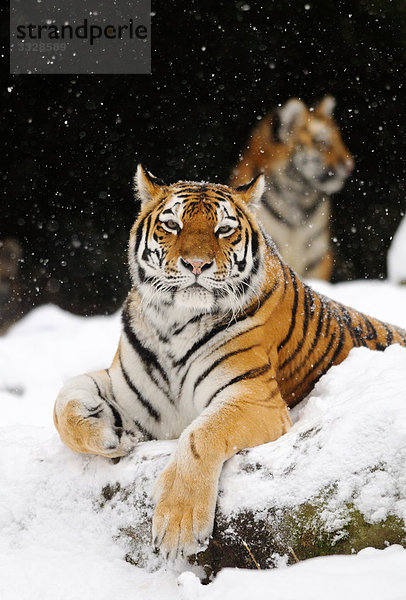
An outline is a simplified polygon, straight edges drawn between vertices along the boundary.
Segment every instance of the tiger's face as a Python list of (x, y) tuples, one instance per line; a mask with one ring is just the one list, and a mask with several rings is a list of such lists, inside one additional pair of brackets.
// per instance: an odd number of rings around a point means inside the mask
[(289, 100), (279, 111), (278, 116), (280, 121), (278, 135), (285, 147), (290, 166), (296, 173), (297, 177), (301, 178), (316, 190), (329, 194), (339, 191), (354, 168), (354, 160), (343, 141), (339, 130), (332, 116), (335, 103), (333, 97), (327, 96), (314, 110), (310, 110), (300, 101), (296, 99)]
[(201, 312), (224, 312), (236, 310), (248, 302), (256, 292), (261, 278), (261, 267), (264, 243), (257, 227), (245, 207), (245, 203), (261, 198), (264, 185), (262, 176), (255, 179), (249, 185), (234, 189), (221, 185), (186, 182), (180, 182), (170, 186), (162, 185), (139, 165), (137, 173), (136, 187), (144, 207), (131, 232), (129, 247), (129, 263), (133, 281), (146, 303), (171, 305), (176, 309)]

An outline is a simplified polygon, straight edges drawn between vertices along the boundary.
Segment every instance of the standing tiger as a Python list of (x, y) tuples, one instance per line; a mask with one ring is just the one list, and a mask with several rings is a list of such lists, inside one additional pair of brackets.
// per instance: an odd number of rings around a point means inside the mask
[(154, 543), (171, 558), (196, 553), (212, 532), (219, 477), (223, 462), (242, 449), (275, 440), (291, 427), (288, 409), (305, 397), (331, 365), (340, 363), (356, 345), (382, 350), (392, 343), (406, 344), (406, 332), (364, 315), (318, 294), (302, 282), (281, 258), (273, 242), (264, 234), (247, 206), (261, 197), (264, 189), (264, 176), (259, 176), (247, 185), (235, 189), (217, 184), (186, 182), (165, 185), (138, 166), (136, 183), (143, 209), (131, 231), (129, 245), (129, 262), (133, 285), (122, 311), (122, 331), (117, 351), (110, 368), (78, 376), (65, 383), (56, 401), (54, 419), (62, 440), (74, 451), (113, 457), (125, 456), (139, 441), (157, 438), (179, 438), (177, 449), (158, 481), (155, 494), (156, 508), (153, 523)]
[(267, 188), (258, 207), (257, 216), (277, 246), (283, 258), (300, 276), (330, 279), (333, 264), (330, 229), (330, 218), (331, 208), (329, 195), (340, 190), (354, 167), (354, 161), (349, 151), (345, 146), (333, 117), (335, 99), (327, 95), (314, 110), (307, 108), (303, 102), (294, 98), (273, 113), (267, 115), (253, 129), (249, 143), (231, 177), (231, 185), (245, 184), (261, 171), (265, 173)]

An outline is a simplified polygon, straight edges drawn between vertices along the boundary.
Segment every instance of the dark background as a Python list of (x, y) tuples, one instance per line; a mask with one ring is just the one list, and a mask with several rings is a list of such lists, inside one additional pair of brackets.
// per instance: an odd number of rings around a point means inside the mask
[(200, 2), (153, 2), (152, 35), (152, 75), (104, 76), (8, 76), (2, 87), (2, 137), (7, 144), (3, 160), (10, 159), (10, 170), (2, 173), (4, 188), (0, 226), (0, 239), (8, 235), (17, 238), (23, 246), (21, 309), (49, 301), (84, 315), (116, 310), (130, 287), (126, 267), (127, 234), (137, 212), (131, 182), (137, 161), (142, 161), (152, 172), (170, 183), (180, 178), (226, 182), (256, 118), (295, 95), (310, 103), (329, 93), (337, 98), (336, 116), (346, 142), (356, 159), (356, 170), (342, 192), (334, 196), (333, 232), (338, 256), (334, 279), (385, 277), (387, 247), (406, 206), (404, 171), (404, 106), (406, 7), (404, 0), (326, 0), (258, 2), (208, 0)]

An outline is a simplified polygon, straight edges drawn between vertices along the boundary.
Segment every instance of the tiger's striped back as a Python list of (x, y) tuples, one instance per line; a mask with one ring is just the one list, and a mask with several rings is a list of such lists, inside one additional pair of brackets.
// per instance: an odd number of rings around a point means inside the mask
[[(406, 332), (400, 328), (380, 321), (328, 298), (316, 292), (302, 281), (280, 258), (273, 256), (274, 265), (278, 286), (268, 299), (268, 320), (264, 328), (264, 339), (268, 339), (272, 327), (272, 339), (269, 344), (269, 352), (276, 354), (278, 384), (285, 402), (291, 407), (297, 404), (311, 391), (317, 381), (330, 367), (343, 361), (353, 347), (367, 347), (373, 350), (382, 351), (390, 345), (396, 343), (406, 346)], [(273, 302), (272, 298), (276, 293), (277, 297)], [(279, 270), (276, 264), (276, 259), (279, 263)]]

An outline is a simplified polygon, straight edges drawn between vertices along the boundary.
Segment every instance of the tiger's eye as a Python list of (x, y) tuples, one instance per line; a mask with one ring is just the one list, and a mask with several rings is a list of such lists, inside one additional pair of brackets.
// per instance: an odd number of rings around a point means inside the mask
[(221, 234), (225, 234), (230, 233), (233, 229), (232, 227), (228, 226), (224, 225), (226, 226), (222, 226), (217, 229), (217, 233)]
[(169, 220), (165, 222), (165, 225), (170, 229), (177, 230), (178, 228), (178, 223), (173, 220)]

